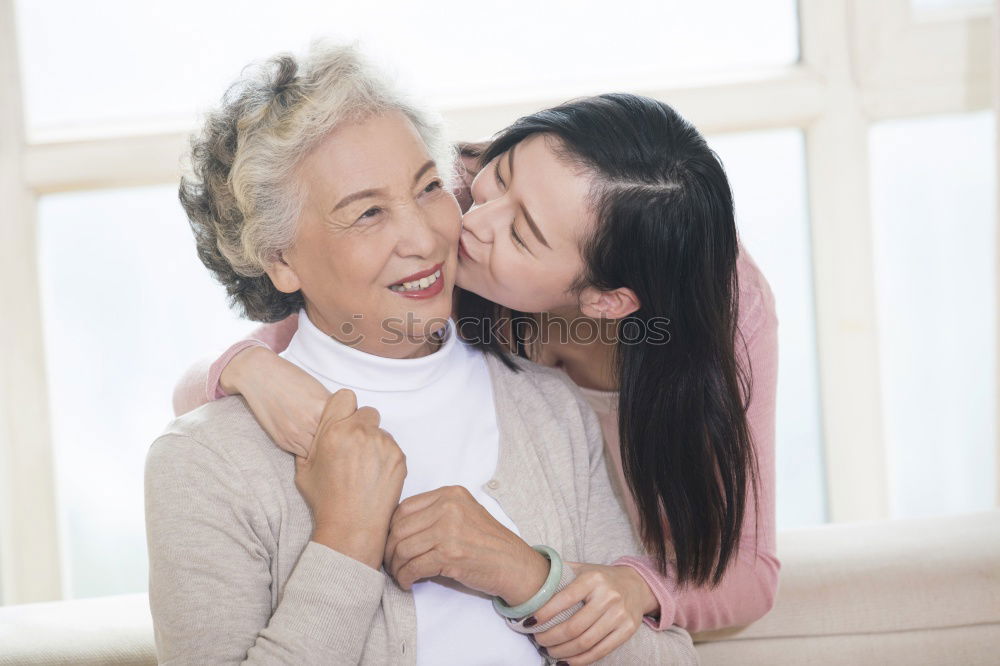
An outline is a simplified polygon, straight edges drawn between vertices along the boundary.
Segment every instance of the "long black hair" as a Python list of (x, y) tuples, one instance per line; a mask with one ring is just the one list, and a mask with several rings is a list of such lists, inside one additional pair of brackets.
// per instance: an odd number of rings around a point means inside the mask
[[(494, 138), (480, 159), (483, 165), (532, 135), (545, 134), (558, 139), (560, 157), (583, 169), (595, 182), (591, 206), (598, 223), (581, 248), (585, 267), (574, 288), (591, 286), (605, 291), (627, 286), (639, 297), (640, 309), (619, 321), (614, 367), (619, 388), (619, 434), (625, 478), (638, 507), (642, 542), (665, 574), (671, 557), (671, 541), (678, 584), (717, 585), (737, 553), (750, 492), (757, 493), (756, 458), (746, 417), (752, 385), (750, 369), (739, 364), (736, 345), (745, 344), (738, 329), (738, 241), (731, 189), (721, 162), (696, 129), (663, 101), (628, 94), (609, 94), (577, 100), (521, 118)], [(459, 316), (465, 322), (496, 316), (524, 317), (467, 292), (459, 295)], [(515, 324), (513, 345), (471, 336), (469, 341), (503, 358), (511, 350), (527, 355)], [(635, 335), (635, 331), (654, 331), (666, 321), (669, 336)]]

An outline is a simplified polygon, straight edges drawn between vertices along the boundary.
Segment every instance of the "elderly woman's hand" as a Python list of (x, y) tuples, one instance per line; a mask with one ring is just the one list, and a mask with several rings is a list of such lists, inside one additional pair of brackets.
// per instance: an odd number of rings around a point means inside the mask
[(410, 589), (417, 580), (439, 576), (450, 578), (470, 588), (492, 595), (499, 596), (512, 606), (529, 600), (544, 583), (549, 571), (548, 561), (512, 532), (501, 524), (462, 486), (449, 486), (410, 497), (401, 502), (392, 517), (385, 552), (385, 568), (403, 589)]
[(390, 519), (398, 504), (406, 472), (405, 456), (391, 435), (379, 428), (380, 418), (378, 411), (370, 407), (357, 408), (356, 397), (352, 390), (342, 389), (332, 395), (325, 405), (310, 455), (305, 458), (295, 456), (295, 484), (311, 511), (314, 523), (313, 540), (377, 569), (382, 561)]
[(549, 657), (573, 666), (592, 663), (606, 656), (630, 639), (642, 623), (644, 614), (656, 612), (659, 604), (644, 580), (632, 567), (569, 563), (574, 568), (576, 578), (533, 615), (537, 622), (543, 624), (564, 610), (583, 602), (584, 606), (569, 619), (534, 637), (538, 645), (546, 649)]
[(317, 380), (304, 370), (265, 347), (255, 346), (239, 352), (224, 369), (219, 381), (226, 393), (243, 395), (259, 424), (284, 451), (305, 457), (309, 455), (323, 409), (331, 393)]

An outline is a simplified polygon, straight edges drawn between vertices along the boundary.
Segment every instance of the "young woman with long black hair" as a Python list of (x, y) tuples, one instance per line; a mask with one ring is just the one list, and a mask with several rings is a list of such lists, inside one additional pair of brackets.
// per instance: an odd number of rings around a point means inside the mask
[[(472, 179), (459, 252), (457, 315), (462, 335), (500, 357), (512, 352), (563, 370), (581, 389), (601, 419), (613, 475), (650, 558), (622, 558), (612, 566), (580, 565), (577, 579), (535, 614), (540, 623), (583, 600), (585, 606), (573, 618), (535, 637), (550, 657), (572, 664), (593, 662), (623, 643), (643, 620), (660, 629), (676, 623), (692, 632), (746, 624), (764, 615), (773, 605), (780, 565), (774, 553), (774, 414), (777, 365), (777, 321), (770, 287), (738, 239), (731, 191), (723, 166), (697, 130), (666, 104), (639, 95), (609, 94), (574, 101), (524, 117), (498, 134), (481, 155), (465, 154)], [(298, 321), (291, 317), (263, 327), (232, 347), (210, 366), (192, 367), (175, 391), (175, 411), (180, 413), (227, 394), (240, 393), (278, 445), (293, 453), (306, 454), (328, 393), (315, 380), (277, 356), (294, 333)]]

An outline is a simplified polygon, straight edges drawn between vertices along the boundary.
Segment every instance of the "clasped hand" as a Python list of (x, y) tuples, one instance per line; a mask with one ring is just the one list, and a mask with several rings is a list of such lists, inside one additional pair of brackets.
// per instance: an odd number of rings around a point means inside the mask
[(463, 486), (448, 486), (409, 497), (401, 502), (391, 518), (385, 550), (384, 567), (403, 589), (409, 590), (417, 580), (442, 576), (484, 593), (501, 597), (510, 605), (520, 604), (532, 597), (543, 584), (548, 574), (548, 561), (512, 532), (497, 521)]

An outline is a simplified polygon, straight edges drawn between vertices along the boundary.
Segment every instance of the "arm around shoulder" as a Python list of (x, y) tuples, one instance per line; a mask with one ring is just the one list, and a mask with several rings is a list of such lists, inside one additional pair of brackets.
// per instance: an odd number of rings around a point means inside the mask
[(173, 397), (174, 416), (179, 416), (208, 403), (231, 394), (222, 387), (222, 375), (228, 365), (237, 354), (252, 347), (263, 347), (277, 353), (284, 352), (298, 328), (298, 314), (293, 314), (280, 321), (259, 326), (252, 331), (247, 337), (232, 344), (220, 356), (213, 360), (199, 360), (188, 369), (175, 386)]

